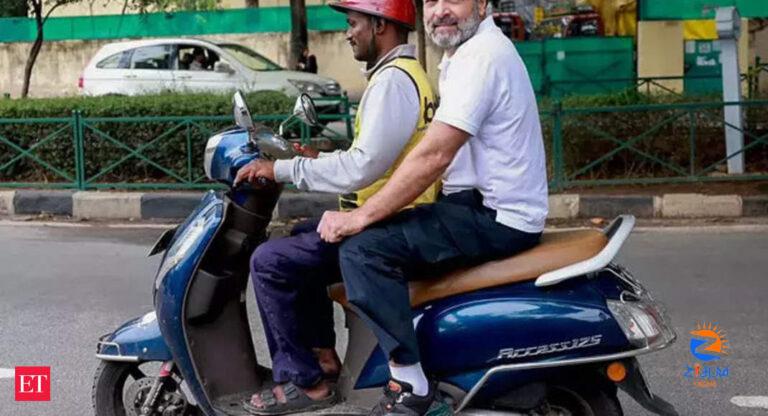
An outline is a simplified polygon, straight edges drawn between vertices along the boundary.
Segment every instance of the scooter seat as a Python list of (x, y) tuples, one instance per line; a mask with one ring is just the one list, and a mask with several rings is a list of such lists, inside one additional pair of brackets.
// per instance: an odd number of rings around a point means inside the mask
[[(543, 274), (589, 259), (597, 255), (608, 243), (608, 237), (599, 230), (578, 230), (546, 232), (542, 237), (541, 243), (533, 248), (508, 258), (489, 262), (473, 267), (455, 271), (437, 278), (414, 281), (410, 283), (410, 297), (412, 306), (416, 307), (437, 300), (464, 293), (536, 279)], [(348, 302), (343, 284), (339, 283), (329, 287), (329, 297), (346, 308)]]

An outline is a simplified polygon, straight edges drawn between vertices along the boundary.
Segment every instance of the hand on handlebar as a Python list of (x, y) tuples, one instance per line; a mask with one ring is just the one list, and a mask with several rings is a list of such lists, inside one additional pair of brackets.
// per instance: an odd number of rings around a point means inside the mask
[(266, 186), (271, 181), (275, 181), (274, 170), (274, 161), (259, 160), (255, 160), (244, 166), (237, 173), (234, 184), (236, 186), (243, 182), (248, 182), (261, 187)]
[(295, 152), (303, 157), (311, 158), (313, 159), (317, 158), (320, 152), (316, 149), (309, 145), (303, 145), (299, 143), (294, 143), (293, 146)]

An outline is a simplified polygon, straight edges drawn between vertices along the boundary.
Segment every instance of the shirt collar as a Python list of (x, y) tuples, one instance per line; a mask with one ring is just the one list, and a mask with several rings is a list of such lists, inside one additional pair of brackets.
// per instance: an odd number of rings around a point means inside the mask
[(363, 68), (362, 72), (365, 77), (370, 80), (375, 73), (384, 66), (395, 59), (402, 57), (415, 58), (416, 54), (416, 46), (409, 44), (402, 44), (392, 49), (386, 54), (370, 69)]
[[(488, 15), (479, 25), (477, 30), (474, 35), (467, 40), (457, 48), (453, 55), (454, 57), (463, 48), (475, 37), (480, 34), (489, 32), (495, 30), (499, 30), (495, 23), (492, 15)], [(437, 68), (442, 71), (449, 65), (451, 58), (445, 53), (444, 53), (441, 61)]]

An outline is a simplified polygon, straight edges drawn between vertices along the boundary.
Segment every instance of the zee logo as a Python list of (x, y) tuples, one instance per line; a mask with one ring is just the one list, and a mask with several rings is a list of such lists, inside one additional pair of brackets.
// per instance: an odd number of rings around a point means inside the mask
[(15, 401), (50, 401), (50, 367), (15, 367)]

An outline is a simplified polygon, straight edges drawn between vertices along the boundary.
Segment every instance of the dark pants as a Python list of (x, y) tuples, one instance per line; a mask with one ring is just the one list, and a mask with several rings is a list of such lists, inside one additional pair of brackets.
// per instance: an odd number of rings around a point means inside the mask
[(377, 336), (380, 346), (388, 356), (398, 364), (411, 365), (420, 361), (418, 345), (412, 321), (413, 317), (409, 300), (408, 281), (436, 276), (458, 268), (471, 266), (495, 259), (511, 256), (538, 244), (541, 234), (524, 232), (507, 227), (495, 221), (495, 211), (484, 207), (479, 192), (467, 191), (444, 197), (435, 204), (422, 206), (401, 212), (391, 219), (372, 227), (342, 243), (339, 255), (340, 264), (348, 299), (356, 313), (365, 321)]
[(319, 221), (309, 221), (296, 226), (289, 237), (268, 241), (257, 248), (251, 257), (251, 274), (257, 301), (273, 363), (274, 382), (280, 383), (291, 382), (300, 387), (312, 387), (322, 378), (322, 371), (311, 348), (335, 348), (335, 339), (332, 302), (327, 295), (326, 286), (340, 280), (338, 265), (338, 245), (323, 242), (315, 230)]

